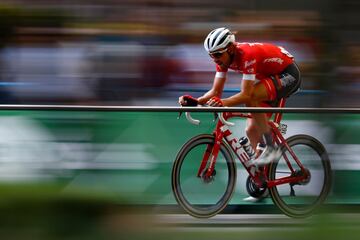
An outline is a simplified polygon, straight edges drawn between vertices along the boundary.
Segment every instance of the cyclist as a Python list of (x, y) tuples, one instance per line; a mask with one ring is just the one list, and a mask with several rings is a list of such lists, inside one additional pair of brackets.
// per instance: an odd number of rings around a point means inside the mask
[[(299, 90), (301, 82), (300, 73), (293, 56), (282, 47), (267, 43), (245, 43), (236, 42), (234, 34), (228, 29), (223, 27), (215, 29), (209, 33), (204, 42), (205, 49), (216, 65), (216, 73), (214, 79), (212, 88), (202, 96), (198, 98), (194, 98), (189, 95), (185, 95), (178, 98), (181, 105), (188, 105), (206, 104), (213, 107), (232, 106), (243, 104), (248, 107), (277, 107), (280, 99), (289, 96)], [(246, 133), (250, 141), (253, 148), (257, 152), (255, 160), (252, 160), (255, 165), (261, 166), (269, 163), (275, 159), (281, 156), (279, 149), (276, 149), (272, 141), (272, 136), (267, 121), (271, 114), (259, 113), (252, 113), (252, 118), (248, 118)], [(242, 74), (241, 91), (234, 95), (227, 98), (221, 98), (227, 76), (228, 68)], [(265, 143), (265, 148), (260, 148), (258, 143)]]

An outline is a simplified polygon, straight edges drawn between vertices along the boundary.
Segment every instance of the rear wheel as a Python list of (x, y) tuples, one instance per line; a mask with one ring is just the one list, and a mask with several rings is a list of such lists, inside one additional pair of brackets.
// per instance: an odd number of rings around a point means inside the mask
[[(300, 176), (305, 173), (309, 176), (300, 182), (293, 184), (283, 184), (275, 186), (269, 189), (273, 201), (287, 216), (298, 218), (306, 217), (312, 214), (320, 204), (324, 202), (331, 188), (331, 168), (329, 158), (324, 147), (319, 141), (312, 137), (307, 135), (296, 135), (287, 139), (287, 143), (303, 165), (306, 170), (303, 172), (296, 163), (293, 158), (285, 147), (282, 148), (283, 153), (281, 158), (277, 161), (272, 163), (269, 168), (269, 180), (275, 180), (286, 177), (293, 176)], [(292, 174), (285, 160), (287, 156), (292, 167), (295, 170)]]
[(214, 135), (203, 134), (190, 139), (182, 148), (178, 154), (173, 165), (172, 176), (172, 188), (176, 199), (180, 206), (191, 215), (195, 217), (204, 218), (212, 217), (224, 209), (231, 198), (233, 193), (236, 181), (236, 165), (230, 152), (227, 145), (223, 142), (216, 160), (215, 170), (210, 178), (207, 178), (203, 175), (198, 178), (197, 174), (205, 152), (209, 145), (211, 148), (214, 144)]

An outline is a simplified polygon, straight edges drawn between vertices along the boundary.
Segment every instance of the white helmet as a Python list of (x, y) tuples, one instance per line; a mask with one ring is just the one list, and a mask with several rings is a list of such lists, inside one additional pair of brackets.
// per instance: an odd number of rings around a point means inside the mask
[(235, 37), (233, 33), (231, 33), (229, 29), (222, 27), (223, 28), (218, 28), (210, 32), (206, 38), (204, 42), (204, 47), (208, 53), (216, 52), (217, 51), (226, 47), (229, 43), (233, 43), (235, 41)]

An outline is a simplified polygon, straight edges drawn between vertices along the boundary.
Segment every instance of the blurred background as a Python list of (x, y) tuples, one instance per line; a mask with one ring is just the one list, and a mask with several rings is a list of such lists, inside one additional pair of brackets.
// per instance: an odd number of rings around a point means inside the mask
[[(1, 103), (82, 104), (115, 105), (176, 105), (177, 97), (185, 92), (199, 95), (211, 86), (214, 75), (214, 65), (203, 49), (203, 40), (210, 30), (217, 27), (226, 26), (236, 33), (237, 41), (264, 42), (272, 42), (281, 45), (294, 55), (302, 71), (304, 92), (288, 100), (290, 106), (359, 106), (359, 64), (360, 58), (358, 1), (353, 0), (283, 1), (263, 1), (253, 0), (235, 1), (231, 0), (215, 1), (143, 0), (132, 1), (128, 0), (86, 1), (76, 0), (68, 1), (32, 0), (28, 1), (14, 0), (3, 0), (0, 4), (0, 43)], [(228, 91), (239, 89), (241, 76), (231, 73), (226, 87)]]
[[(360, 107), (360, 77), (360, 2), (355, 0), (303, 0), (299, 1), (223, 0), (85, 0), (1, 0), (0, 5), (0, 104), (54, 104), (87, 105), (176, 106), (178, 97), (183, 94), (199, 96), (211, 87), (216, 68), (203, 48), (203, 39), (213, 28), (225, 26), (234, 31), (238, 42), (271, 42), (283, 46), (294, 56), (301, 69), (303, 81), (302, 91), (291, 97), (286, 104), (290, 107)], [(195, 135), (213, 131), (212, 114), (198, 114), (203, 123), (200, 127), (191, 126), (184, 119), (176, 120), (177, 113), (155, 113), (39, 111), (1, 111), (0, 118), (0, 238), (5, 239), (56, 239), (73, 238), (99, 239), (118, 235), (122, 239), (152, 239), (154, 223), (159, 226), (152, 216), (165, 206), (177, 206), (170, 185), (172, 163), (178, 150), (186, 140)], [(360, 201), (360, 140), (360, 114), (334, 115), (289, 114), (283, 117), (289, 131), (286, 137), (299, 133), (310, 134), (322, 141), (329, 153), (334, 171), (333, 187), (328, 202), (331, 206), (350, 208), (350, 212), (358, 212)], [(243, 232), (241, 228), (226, 235), (223, 229), (217, 234), (203, 235), (201, 229), (181, 231), (174, 237), (172, 229), (158, 234), (155, 238), (238, 239), (238, 231), (248, 238), (269, 238), (264, 229), (255, 235)], [(320, 236), (329, 239), (350, 238), (344, 230), (360, 222), (359, 218), (340, 222), (326, 218), (328, 225), (313, 225), (320, 229), (307, 229), (306, 237)], [(246, 194), (244, 185), (245, 173), (239, 170), (238, 186), (231, 204), (248, 207), (252, 205), (241, 200)], [(239, 91), (241, 76), (231, 71), (224, 92), (229, 95)], [(237, 135), (244, 135), (245, 121), (238, 121)], [(261, 212), (272, 204), (270, 200), (255, 207)], [(279, 237), (287, 238), (278, 226)], [(304, 237), (301, 227), (296, 233)]]

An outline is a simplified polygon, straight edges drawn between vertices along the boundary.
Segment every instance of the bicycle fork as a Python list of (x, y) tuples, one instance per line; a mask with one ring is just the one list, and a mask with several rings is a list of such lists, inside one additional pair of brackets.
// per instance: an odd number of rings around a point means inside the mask
[[(203, 158), (199, 169), (197, 175), (199, 177), (205, 177), (203, 178), (208, 179), (211, 177), (215, 175), (215, 166), (217, 157), (220, 150), (223, 135), (224, 134), (220, 133), (219, 134), (215, 134), (214, 143), (213, 145), (209, 144), (208, 143), (207, 148), (203, 156)], [(205, 168), (208, 166), (207, 170)]]

